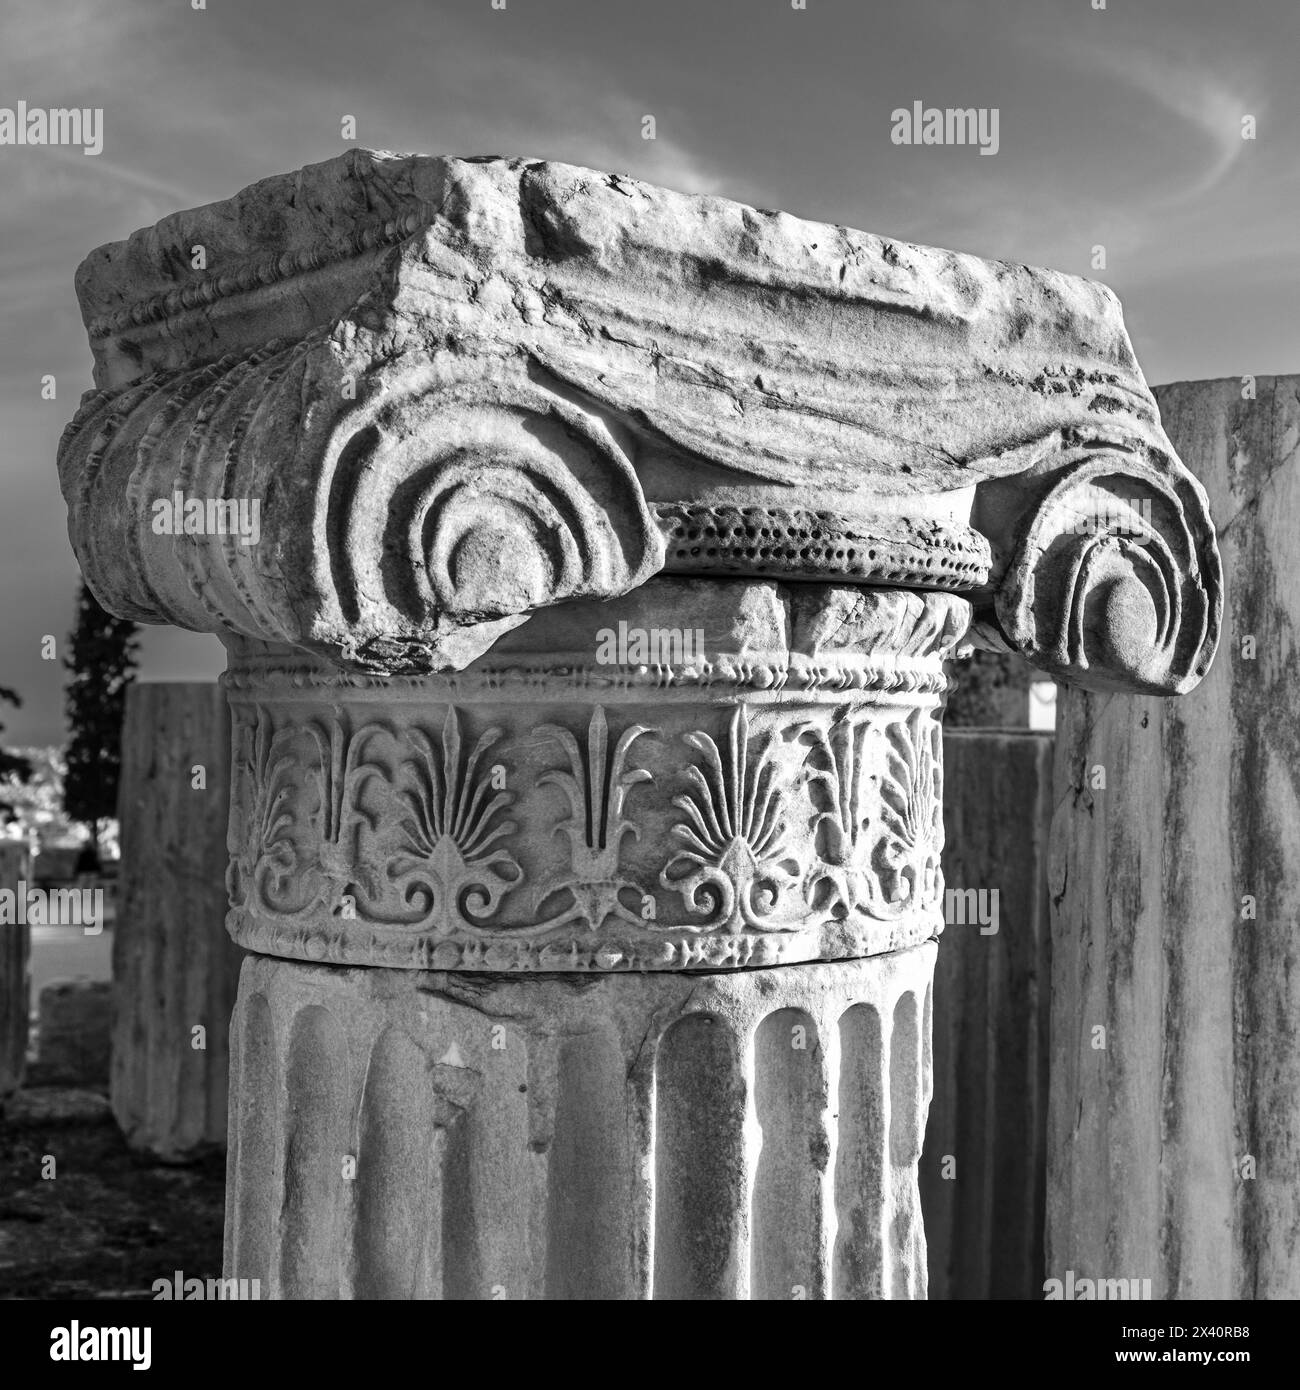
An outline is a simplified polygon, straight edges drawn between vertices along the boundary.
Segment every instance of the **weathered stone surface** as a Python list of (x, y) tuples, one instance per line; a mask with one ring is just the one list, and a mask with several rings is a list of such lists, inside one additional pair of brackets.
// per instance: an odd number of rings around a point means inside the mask
[(1296, 928), (1300, 841), (1300, 721), (1296, 699), (1300, 585), (1294, 560), (1300, 517), (1300, 377), (1256, 378), (1256, 399), (1243, 399), (1241, 379), (1178, 384), (1157, 392), (1172, 439), (1209, 494), (1228, 579), (1228, 648), (1194, 697), (1174, 703), (1067, 693), (1058, 716), (1056, 816), (1054, 824), (1052, 1060), (1047, 1275), (1151, 1278), (1154, 1298), (1300, 1298), (1300, 977)]
[[(130, 1146), (166, 1160), (180, 1159), (225, 1143), (227, 1124), (228, 1029), (242, 953), (225, 931), (225, 845), (230, 783), (230, 718), (223, 692), (215, 683), (135, 683), (128, 691), (123, 732), (119, 809), (122, 851), (120, 905), (113, 940), (114, 1016), (111, 1089), (114, 1114)], [(199, 768), (204, 786), (194, 786)]]
[(942, 912), (940, 711), (963, 634), (1095, 688), (1182, 691), (1200, 679), (1217, 643), (1220, 577), (1203, 495), (1168, 445), (1109, 290), (1069, 277), (918, 247), (540, 161), (357, 154), (262, 183), (92, 254), (77, 280), (98, 382), (63, 436), (59, 466), (76, 554), (102, 603), (123, 616), (221, 633), (234, 720), (229, 928), (248, 947), (236, 1017), (227, 1264), (282, 1296), (919, 1296), (926, 1274), (915, 1173), (930, 1081), (928, 988)]
[[(560, 606), (547, 612), (456, 677), (360, 678), (298, 653), (233, 644), (227, 682), (234, 716), (236, 772), (230, 834), (231, 931), (245, 946), (271, 954), (340, 963), (499, 971), (728, 968), (872, 954), (922, 942), (942, 930), (940, 708), (948, 680), (943, 663), (969, 622), (969, 606), (957, 596), (842, 587), (659, 579), (617, 603)], [(616, 649), (618, 632), (647, 633), (667, 613), (678, 637), (652, 666)]]
[(921, 1169), (921, 1193), (929, 1250), (931, 1299), (1041, 1298), (1043, 1290), (1050, 963), (1047, 853), (1051, 815), (1052, 735), (1026, 732), (948, 730), (945, 735), (944, 859), (946, 929), (939, 952), (934, 988), (934, 1090)]
[[(361, 151), (255, 185), (228, 201), (175, 216), (89, 256), (77, 278), (100, 384), (66, 431), (59, 458), (77, 556), (102, 603), (131, 617), (309, 647), (350, 668), (387, 672), (459, 670), (536, 609), (564, 599), (619, 597), (659, 570), (861, 580), (976, 592), (984, 641), (1009, 642), (1047, 670), (1099, 687), (1184, 690), (1201, 676), (1217, 642), (1218, 566), (1201, 492), (1170, 450), (1109, 289), (1071, 277), (898, 242), (553, 163), (379, 155)], [(158, 534), (154, 505), (174, 497), (260, 505), (257, 544), (225, 534)]]
[(41, 1083), (83, 1086), (107, 1084), (109, 1077), (110, 1038), (112, 1017), (112, 992), (110, 982), (78, 978), (53, 981), (40, 990), (38, 1004), (38, 1041), (37, 1064)]
[(261, 1279), (264, 1298), (923, 1298), (926, 1257), (915, 1175), (929, 1094), (929, 990), (935, 947), (929, 943), (887, 957), (771, 970), (514, 978), (308, 966), (251, 955), (245, 962), (232, 1034), (235, 1103), (231, 1117), (226, 1276)]
[[(0, 924), (0, 1104), (22, 1085), (30, 1028), (30, 927), (25, 923)], [(25, 844), (0, 842), (0, 888), (16, 892), (19, 884), (31, 882), (31, 857)]]

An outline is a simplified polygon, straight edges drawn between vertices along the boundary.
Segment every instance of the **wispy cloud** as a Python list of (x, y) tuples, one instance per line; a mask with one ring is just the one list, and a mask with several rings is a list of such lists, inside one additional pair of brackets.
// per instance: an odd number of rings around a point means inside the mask
[(1160, 45), (1120, 44), (1072, 35), (1059, 44), (1058, 57), (1078, 67), (1085, 75), (1109, 79), (1122, 85), (1133, 111), (1135, 145), (1152, 144), (1141, 140), (1143, 106), (1151, 106), (1193, 129), (1200, 137), (1200, 145), (1209, 151), (1210, 159), (1187, 181), (1160, 194), (1167, 200), (1194, 200), (1214, 188), (1233, 168), (1249, 145), (1242, 137), (1242, 118), (1245, 113), (1262, 114), (1253, 106), (1249, 83), (1226, 74), (1222, 60), (1216, 67), (1196, 58), (1171, 52), (1168, 38)]

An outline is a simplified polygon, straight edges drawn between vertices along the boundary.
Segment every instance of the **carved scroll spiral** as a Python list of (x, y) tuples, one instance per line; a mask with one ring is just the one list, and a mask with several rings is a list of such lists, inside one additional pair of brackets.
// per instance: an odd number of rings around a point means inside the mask
[(662, 567), (663, 546), (630, 461), (602, 421), (522, 376), (424, 385), (419, 374), (376, 392), (373, 407), (356, 412), (336, 430), (319, 489), (329, 552), (319, 556), (318, 582), (337, 602), (340, 627), (349, 635), (343, 659), (358, 666), (391, 671), (418, 671), (461, 666), (537, 608), (573, 598), (611, 599), (635, 587)]
[(1107, 445), (1085, 448), (1041, 476), (1047, 485), (1022, 527), (1017, 548), (996, 595), (996, 615), (1003, 634), (1031, 663), (1084, 688), (1169, 695), (1185, 693), (1196, 685), (1209, 667), (1218, 641), (1222, 601), (1221, 567), (1203, 488), (1172, 455), (1151, 446), (1140, 456), (1125, 448)]
[[(160, 372), (116, 393), (93, 394), (66, 430), (60, 448), (60, 471), (80, 560), (92, 585), (110, 610), (136, 619), (301, 645), (347, 667), (386, 675), (462, 669), (537, 608), (574, 598), (614, 599), (662, 569), (665, 546), (617, 427), (518, 357), (479, 357), (472, 351), (421, 351), (375, 360), (316, 332), (298, 343), (275, 340), (254, 351), (190, 368)], [(256, 535), (202, 526), (180, 532), (155, 510), (178, 495), (216, 517), (230, 505), (258, 515)]]

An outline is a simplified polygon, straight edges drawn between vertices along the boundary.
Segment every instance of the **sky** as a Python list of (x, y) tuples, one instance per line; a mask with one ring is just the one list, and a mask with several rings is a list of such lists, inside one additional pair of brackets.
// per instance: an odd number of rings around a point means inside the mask
[[(41, 656), (47, 633), (64, 643), (73, 618), (77, 575), (55, 471), (58, 436), (90, 381), (90, 356), (73, 290), (74, 269), (88, 252), (178, 209), (224, 198), (256, 180), (360, 146), (406, 152), (550, 157), (909, 240), (1093, 276), (1119, 293), (1139, 360), (1150, 382), (1300, 371), (1300, 2), (1290, 0), (970, 0), (809, 0), (798, 10), (787, 0), (504, 0), (278, 0), (173, 0), (0, 0), (0, 107), (102, 107), (103, 151), (88, 157), (78, 148), (0, 145), (0, 671), (0, 684), (18, 688), (25, 707), (0, 710), (8, 746), (62, 742), (62, 666)], [(893, 111), (923, 105), (998, 109), (998, 151), (893, 143)], [(215, 678), (224, 660), (216, 638), (145, 628), (141, 676), (154, 679)], [(340, 138), (346, 115), (356, 118), (356, 142)], [(44, 376), (55, 377), (55, 400), (41, 399)], [(655, 140), (643, 139), (643, 116), (654, 115)], [(1243, 117), (1254, 117), (1255, 139), (1242, 139)], [(1106, 268), (1094, 268), (1094, 246), (1105, 246)]]

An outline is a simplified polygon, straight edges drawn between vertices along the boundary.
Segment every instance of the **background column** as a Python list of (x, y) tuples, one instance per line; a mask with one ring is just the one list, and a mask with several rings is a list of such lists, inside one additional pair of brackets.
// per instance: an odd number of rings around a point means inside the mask
[(1300, 378), (1256, 378), (1178, 384), (1157, 391), (1165, 428), (1209, 495), (1226, 574), (1224, 650), (1199, 689), (1181, 701), (1063, 691), (1059, 714), (1053, 840), (1053, 983), (1047, 1275), (1151, 1279), (1154, 1298), (1294, 1298), (1300, 1295), (1300, 960), (1300, 590), (1294, 556), (1300, 528)]
[(242, 953), (225, 930), (226, 829), (230, 775), (230, 718), (223, 690), (215, 683), (135, 683), (128, 689), (119, 798), (122, 856), (120, 900), (113, 944), (114, 1016), (110, 1094), (115, 1117), (132, 1147), (164, 1159), (180, 1159), (225, 1143), (227, 1123), (228, 1031)]

